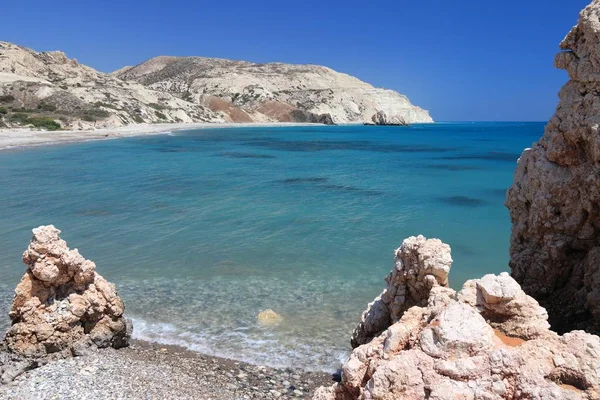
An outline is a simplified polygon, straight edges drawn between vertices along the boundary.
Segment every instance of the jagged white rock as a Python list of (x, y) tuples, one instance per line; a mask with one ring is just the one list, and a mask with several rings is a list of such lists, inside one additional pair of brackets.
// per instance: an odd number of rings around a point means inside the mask
[(395, 267), (386, 278), (387, 287), (368, 307), (362, 315), (361, 321), (353, 333), (351, 341), (353, 347), (366, 343), (384, 330), (392, 323), (398, 321), (406, 310), (413, 306), (426, 306), (430, 290), (435, 286), (448, 287), (448, 276), (452, 262), (450, 247), (437, 239), (427, 239), (421, 235), (416, 237), (410, 237), (404, 240), (400, 248), (395, 251), (394, 256)]
[[(440, 284), (431, 284), (431, 275), (445, 283), (451, 260), (449, 247), (437, 240), (413, 237), (405, 240), (398, 252), (401, 268), (396, 267), (391, 275), (412, 276), (410, 287), (421, 287), (418, 298), (426, 297), (426, 302), (408, 308), (405, 302), (399, 308), (394, 320), (389, 319), (382, 333), (354, 349), (348, 361), (343, 365), (341, 383), (318, 389), (314, 396), (314, 400), (340, 400), (363, 399), (381, 400), (404, 399), (493, 399), (600, 399), (600, 338), (580, 331), (573, 332), (560, 336), (549, 330), (546, 311), (532, 298), (526, 295), (508, 274), (487, 275), (480, 279), (467, 281), (459, 293)], [(365, 330), (364, 315), (358, 330)]]

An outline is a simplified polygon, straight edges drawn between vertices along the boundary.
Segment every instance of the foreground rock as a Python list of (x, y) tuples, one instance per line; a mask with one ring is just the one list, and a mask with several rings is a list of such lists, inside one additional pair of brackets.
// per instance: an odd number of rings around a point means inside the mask
[(392, 324), (398, 321), (407, 309), (413, 306), (426, 306), (430, 291), (434, 286), (448, 287), (448, 275), (452, 262), (450, 247), (437, 239), (427, 239), (422, 236), (407, 238), (400, 248), (395, 251), (394, 258), (395, 267), (386, 279), (387, 287), (368, 307), (362, 315), (361, 321), (354, 331), (351, 340), (352, 348), (369, 342)]
[[(370, 305), (353, 337), (354, 345), (358, 344), (356, 332), (364, 332), (375, 304), (381, 304), (379, 313), (384, 315), (392, 303), (391, 317), (383, 332), (370, 341), (355, 348), (342, 370), (342, 383), (316, 391), (315, 400), (382, 399), (600, 399), (600, 338), (578, 330), (561, 336), (549, 330), (546, 311), (531, 297), (527, 296), (508, 274), (487, 275), (480, 279), (468, 281), (458, 293), (444, 285), (450, 265), (449, 247), (436, 240), (410, 237), (396, 253), (396, 266), (388, 279), (388, 289)], [(388, 296), (388, 291), (396, 291), (396, 296)], [(381, 300), (394, 298), (391, 303)], [(400, 284), (389, 284), (395, 280)]]
[(559, 93), (560, 101), (556, 113), (548, 123), (543, 136), (531, 149), (525, 150), (519, 161), (513, 184), (508, 193), (506, 202), (513, 224), (510, 249), (512, 274), (526, 292), (537, 299), (548, 310), (552, 327), (559, 332), (580, 329), (600, 333), (600, 206), (600, 187), (598, 178), (600, 169), (600, 98), (597, 91), (600, 85), (600, 2), (594, 1), (582, 11), (579, 21), (559, 45), (563, 51), (556, 56), (555, 65), (569, 73), (570, 80)]
[(12, 324), (6, 334), (5, 343), (8, 350), (16, 354), (31, 357), (41, 357), (51, 353), (84, 353), (90, 347), (109, 347), (120, 348), (128, 345), (132, 329), (131, 322), (123, 317), (124, 305), (113, 286), (95, 271), (95, 264), (81, 256), (77, 249), (69, 249), (66, 242), (59, 237), (60, 230), (51, 225), (34, 229), (31, 242), (22, 259), (27, 266), (27, 271), (16, 288), (14, 301), (9, 314)]

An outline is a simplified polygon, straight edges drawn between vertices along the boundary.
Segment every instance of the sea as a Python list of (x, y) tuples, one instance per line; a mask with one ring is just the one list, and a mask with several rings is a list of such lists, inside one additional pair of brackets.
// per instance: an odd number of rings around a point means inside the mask
[[(441, 239), (452, 247), (451, 287), (460, 288), (465, 280), (508, 270), (510, 217), (503, 204), (520, 154), (543, 134), (544, 123), (422, 123), (404, 127), (352, 126), (241, 127), (179, 131), (168, 134), (0, 151), (0, 331), (10, 326), (7, 316), (15, 287), (25, 270), (21, 258), (35, 226), (51, 224), (62, 230), (62, 237), (85, 257), (96, 262), (98, 272), (115, 284), (134, 323), (134, 338), (183, 346), (200, 352), (263, 365), (333, 371), (348, 357), (350, 335), (367, 305), (385, 286), (384, 279), (394, 265), (392, 255), (406, 237), (420, 234)], [(257, 323), (257, 313), (270, 308), (282, 316), (280, 324), (267, 326)]]

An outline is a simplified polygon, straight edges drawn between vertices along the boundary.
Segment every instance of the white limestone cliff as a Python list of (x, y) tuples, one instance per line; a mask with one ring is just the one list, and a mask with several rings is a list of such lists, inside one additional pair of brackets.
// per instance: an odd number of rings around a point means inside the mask
[(197, 57), (157, 57), (132, 67), (124, 67), (110, 74), (102, 73), (69, 58), (62, 52), (39, 52), (0, 40), (0, 128), (30, 127), (77, 130), (111, 128), (129, 124), (146, 123), (242, 122), (246, 123), (297, 122), (332, 124), (370, 122), (376, 115), (383, 114), (393, 123), (433, 122), (428, 112), (411, 104), (407, 97), (391, 90), (378, 89), (351, 76), (339, 73), (325, 67), (311, 65), (263, 64)]
[(383, 113), (392, 121), (402, 121), (406, 123), (433, 122), (427, 111), (411, 104), (407, 97), (392, 90), (376, 88), (356, 78), (322, 66), (285, 64), (281, 63), (255, 64), (250, 62), (198, 57), (157, 57), (130, 68), (117, 71), (113, 75), (125, 80), (139, 82), (153, 89), (179, 95), (208, 106), (215, 111), (224, 105), (211, 104), (215, 97), (228, 106), (235, 108), (239, 115), (230, 115), (232, 120), (283, 120), (288, 116), (287, 109), (296, 109), (317, 115), (329, 114), (334, 123), (370, 123), (378, 113)]

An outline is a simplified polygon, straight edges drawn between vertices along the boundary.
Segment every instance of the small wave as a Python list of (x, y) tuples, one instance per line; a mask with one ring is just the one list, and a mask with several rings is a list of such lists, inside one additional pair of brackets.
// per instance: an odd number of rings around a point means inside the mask
[(262, 365), (274, 368), (299, 368), (309, 371), (335, 372), (348, 358), (350, 352), (344, 351), (335, 352), (325, 351), (303, 343), (293, 343), (283, 344), (271, 335), (265, 334), (260, 337), (251, 337), (244, 328), (237, 329), (221, 334), (199, 332), (196, 328), (183, 329), (171, 323), (157, 322), (150, 322), (138, 317), (132, 317), (134, 327), (133, 338), (140, 340), (168, 345), (180, 346), (202, 354), (235, 360), (257, 365)]

